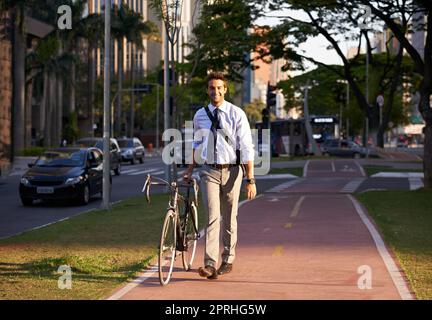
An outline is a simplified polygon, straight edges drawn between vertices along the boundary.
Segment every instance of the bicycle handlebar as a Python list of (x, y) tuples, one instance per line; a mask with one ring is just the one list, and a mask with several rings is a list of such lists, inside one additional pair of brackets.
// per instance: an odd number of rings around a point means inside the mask
[[(188, 188), (193, 187), (194, 193), (195, 204), (197, 205), (198, 203), (198, 185), (196, 181), (196, 179), (192, 179), (191, 182), (187, 183), (180, 183), (176, 182), (170, 183), (167, 181), (161, 178), (155, 177), (153, 177), (149, 174), (148, 174), (142, 190), (142, 192), (146, 192), (146, 199), (149, 204), (150, 202), (150, 186), (153, 185), (160, 185), (167, 186), (173, 191), (177, 191), (179, 187), (184, 187)], [(155, 182), (151, 180), (154, 179), (159, 180)], [(178, 196), (183, 199), (184, 199), (184, 197), (180, 195)]]

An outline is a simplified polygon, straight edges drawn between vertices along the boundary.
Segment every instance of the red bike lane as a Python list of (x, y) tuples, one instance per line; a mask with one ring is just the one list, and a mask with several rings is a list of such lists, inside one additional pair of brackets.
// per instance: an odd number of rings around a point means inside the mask
[[(365, 210), (350, 195), (339, 192), (341, 187), (341, 174), (345, 178), (362, 176), (361, 169), (351, 171), (345, 169), (356, 167), (355, 163), (331, 163), (327, 161), (313, 162), (308, 163), (307, 175), (298, 183), (274, 193), (265, 193), (257, 199), (243, 203), (239, 211), (237, 257), (234, 263), (234, 270), (216, 280), (209, 280), (199, 277), (197, 270), (203, 263), (203, 240), (199, 240), (196, 258), (192, 270), (187, 272), (183, 270), (180, 255), (176, 261), (172, 279), (168, 286), (160, 287), (157, 271), (146, 271), (141, 279), (136, 280), (114, 293), (109, 299), (170, 300), (278, 300), (319, 299), (343, 300), (348, 299), (411, 299), (412, 295), (400, 270), (368, 218)], [(326, 171), (327, 179), (323, 179)]]

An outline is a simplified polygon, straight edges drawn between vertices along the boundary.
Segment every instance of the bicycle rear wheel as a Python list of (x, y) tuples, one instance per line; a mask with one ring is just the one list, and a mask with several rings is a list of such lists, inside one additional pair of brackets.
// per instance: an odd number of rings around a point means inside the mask
[(188, 213), (188, 217), (186, 222), (185, 237), (186, 250), (182, 252), (182, 258), (183, 266), (186, 271), (190, 270), (195, 256), (196, 248), (198, 237), (196, 233), (198, 230), (198, 219), (197, 208), (193, 202), (190, 207), (190, 212)]
[(176, 252), (176, 213), (171, 209), (167, 211), (162, 229), (160, 241), (158, 262), (159, 278), (161, 285), (164, 286), (168, 284), (171, 278)]

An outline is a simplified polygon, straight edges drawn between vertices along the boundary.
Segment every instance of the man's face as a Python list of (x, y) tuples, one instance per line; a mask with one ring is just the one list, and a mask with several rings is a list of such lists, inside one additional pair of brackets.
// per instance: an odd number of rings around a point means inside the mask
[(226, 94), (227, 90), (224, 81), (217, 79), (213, 79), (208, 82), (207, 91), (209, 97), (213, 105), (218, 107), (219, 106), (223, 103), (225, 94)]

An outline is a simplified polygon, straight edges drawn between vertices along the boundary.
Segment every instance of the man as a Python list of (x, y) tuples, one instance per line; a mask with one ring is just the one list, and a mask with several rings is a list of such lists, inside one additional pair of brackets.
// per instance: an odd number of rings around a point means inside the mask
[[(186, 181), (190, 179), (195, 165), (195, 150), (202, 146), (201, 158), (206, 161), (200, 174), (202, 194), (208, 217), (206, 229), (204, 267), (199, 267), (199, 275), (211, 279), (217, 279), (218, 275), (222, 275), (232, 271), (237, 239), (237, 219), (238, 203), (243, 174), (246, 178), (246, 190), (248, 199), (253, 199), (256, 195), (253, 160), (254, 152), (250, 127), (245, 112), (238, 107), (224, 100), (227, 89), (227, 83), (223, 73), (211, 73), (207, 78), (207, 93), (211, 102), (208, 107), (199, 109), (194, 117), (194, 125), (193, 164), (189, 165), (184, 177)], [(221, 266), (216, 270), (219, 254), (220, 220), (222, 218), (223, 249)], [(195, 141), (196, 133), (205, 130), (209, 133), (199, 141)]]

